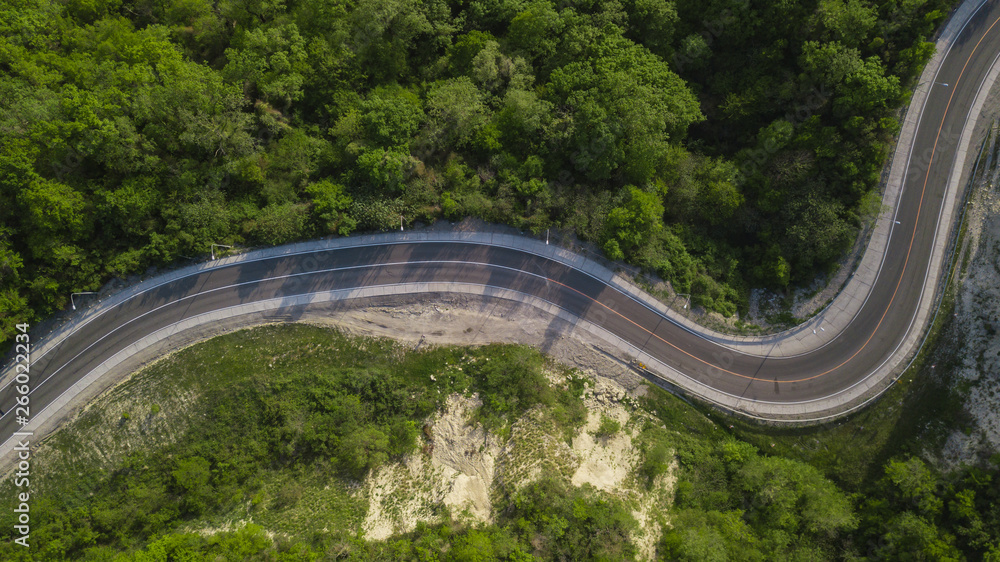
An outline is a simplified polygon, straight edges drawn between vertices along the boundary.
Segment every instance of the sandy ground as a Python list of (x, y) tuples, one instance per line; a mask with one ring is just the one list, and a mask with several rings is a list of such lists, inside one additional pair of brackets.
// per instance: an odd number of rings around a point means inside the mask
[[(595, 388), (587, 394), (588, 419), (586, 425), (573, 440), (572, 448), (580, 462), (570, 481), (577, 486), (588, 484), (622, 498), (632, 506), (632, 513), (639, 524), (639, 532), (632, 538), (639, 551), (639, 560), (654, 560), (656, 545), (662, 533), (660, 519), (671, 502), (677, 474), (676, 460), (668, 472), (657, 479), (648, 490), (635, 473), (641, 460), (638, 449), (633, 442), (632, 435), (647, 421), (656, 421), (643, 412), (635, 412), (625, 405), (628, 396), (623, 389), (613, 381), (595, 378)], [(603, 415), (620, 422), (622, 430), (607, 438), (594, 436)]]
[(591, 410), (588, 414), (588, 420), (582, 432), (573, 439), (572, 448), (580, 460), (579, 466), (570, 480), (576, 487), (588, 483), (603, 491), (612, 491), (621, 486), (634, 468), (638, 459), (629, 434), (623, 431), (609, 437), (598, 437), (594, 435), (601, 421), (601, 413), (626, 426), (630, 415), (621, 407), (597, 411)]
[(466, 295), (442, 294), (429, 299), (423, 296), (401, 297), (393, 303), (354, 307), (329, 313), (308, 313), (297, 320), (317, 325), (336, 327), (351, 334), (390, 337), (398, 341), (412, 343), (415, 348), (425, 345), (481, 345), (489, 343), (520, 343), (534, 346), (564, 365), (580, 369), (590, 376), (611, 379), (630, 395), (639, 396), (645, 392), (644, 379), (615, 356), (619, 353), (585, 330), (577, 330), (568, 322), (545, 315), (533, 307), (514, 302)]
[(492, 522), (492, 506), (489, 495), (495, 472), (496, 460), (500, 451), (500, 440), (487, 433), (479, 424), (470, 424), (469, 419), (482, 402), (476, 398), (469, 398), (453, 394), (448, 400), (446, 410), (432, 424), (432, 440), (431, 463), (452, 484), (442, 501), (455, 513), (467, 512), (476, 521)]
[[(575, 486), (588, 485), (626, 501), (639, 524), (639, 530), (633, 538), (642, 559), (652, 560), (662, 531), (662, 515), (669, 505), (676, 478), (676, 466), (648, 490), (635, 473), (641, 459), (639, 449), (633, 445), (632, 434), (649, 416), (636, 413), (625, 403), (628, 392), (614, 381), (597, 378), (584, 397), (589, 412), (586, 424), (567, 443), (540, 409), (531, 411), (513, 424), (509, 438), (504, 443), (469, 420), (470, 416), (481, 403), (477, 397), (449, 396), (444, 411), (429, 420), (429, 446), (400, 462), (382, 467), (367, 477), (360, 491), (368, 500), (368, 511), (362, 527), (367, 539), (382, 540), (395, 533), (412, 531), (420, 521), (431, 522), (438, 520), (439, 506), (447, 506), (453, 515), (471, 522), (493, 522), (493, 499), (531, 483), (544, 469), (562, 474)], [(605, 437), (594, 437), (603, 415), (617, 420), (623, 427), (617, 434)]]
[(362, 526), (367, 539), (382, 540), (395, 533), (410, 531), (421, 521), (434, 521), (438, 519), (438, 505), (447, 506), (455, 516), (479, 522), (492, 522), (492, 505), (489, 494), (493, 483), (496, 459), (500, 451), (499, 441), (480, 426), (468, 424), (469, 418), (481, 402), (477, 399), (455, 394), (448, 397), (445, 410), (426, 423), (430, 429), (429, 447), (408, 457), (404, 462), (387, 465), (370, 474), (362, 486), (368, 500), (368, 512)]

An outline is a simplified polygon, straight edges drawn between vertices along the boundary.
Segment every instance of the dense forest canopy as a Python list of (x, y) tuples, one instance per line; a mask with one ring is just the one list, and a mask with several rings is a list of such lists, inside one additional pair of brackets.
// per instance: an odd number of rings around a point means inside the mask
[(750, 286), (782, 287), (810, 279), (840, 257), (878, 197), (874, 195), (910, 82), (934, 50), (927, 40), (946, 13), (950, 0), (567, 0), (254, 0), (248, 1), (2, 0), (0, 12), (0, 339), (8, 339), (15, 322), (36, 319), (66, 305), (70, 291), (96, 290), (105, 280), (208, 251), (210, 244), (266, 245), (321, 235), (383, 229), (405, 222), (474, 216), (526, 229), (565, 228), (599, 244), (610, 258), (629, 260), (658, 274), (708, 308), (734, 313)]

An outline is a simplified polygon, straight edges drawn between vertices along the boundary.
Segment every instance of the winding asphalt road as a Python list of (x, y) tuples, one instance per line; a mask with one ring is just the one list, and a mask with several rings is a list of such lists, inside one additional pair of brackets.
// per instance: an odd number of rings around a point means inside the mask
[[(41, 411), (92, 370), (147, 335), (191, 317), (252, 302), (361, 287), (396, 287), (435, 282), (502, 288), (538, 298), (585, 322), (592, 322), (688, 378), (677, 383), (684, 388), (691, 381), (744, 400), (774, 403), (820, 401), (864, 380), (894, 355), (911, 332), (925, 328), (914, 323), (925, 283), (935, 283), (939, 272), (928, 272), (947, 184), (956, 164), (956, 148), (974, 98), (1000, 52), (1000, 2), (988, 2), (975, 13), (952, 45), (923, 107), (889, 240), (878, 276), (864, 304), (847, 327), (824, 345), (800, 354), (782, 357), (738, 351), (700, 336), (600, 278), (556, 260), (523, 250), (478, 242), (391, 240), (355, 247), (344, 247), (238, 261), (196, 271), (140, 291), (123, 301), (89, 316), (55, 344), (33, 354), (31, 368), (31, 413)], [(21, 427), (15, 421), (13, 371), (8, 368), (0, 394), (0, 444)]]

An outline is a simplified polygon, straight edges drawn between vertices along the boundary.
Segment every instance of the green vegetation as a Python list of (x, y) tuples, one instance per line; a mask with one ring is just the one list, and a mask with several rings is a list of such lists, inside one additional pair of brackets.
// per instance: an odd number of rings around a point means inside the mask
[[(31, 551), (12, 544), (12, 481), (0, 485), (1, 557), (6, 560), (325, 560), (615, 560), (636, 558), (634, 507), (612, 494), (570, 485), (565, 474), (547, 468), (530, 483), (500, 486), (494, 496), (494, 523), (475, 525), (440, 508), (439, 520), (382, 541), (369, 541), (357, 532), (367, 504), (351, 490), (372, 468), (420, 449), (422, 424), (450, 392), (477, 392), (483, 403), (473, 417), (500, 435), (508, 433), (512, 421), (539, 406), (572, 436), (584, 424), (583, 379), (546, 362), (531, 348), (503, 345), (411, 351), (384, 339), (346, 337), (334, 331), (297, 324), (237, 332), (194, 346), (147, 369), (116, 391), (132, 398), (112, 412), (89, 411), (76, 420), (77, 431), (57, 433), (33, 469)], [(1000, 454), (983, 464), (943, 474), (913, 454), (940, 441), (940, 424), (955, 407), (932, 406), (947, 391), (935, 384), (899, 385), (875, 409), (829, 427), (779, 431), (746, 425), (697, 409), (655, 388), (638, 405), (655, 416), (630, 430), (640, 454), (634, 475), (651, 490), (664, 476), (676, 477), (673, 508), (659, 515), (669, 522), (657, 544), (657, 557), (666, 560), (882, 559), (999, 560)], [(105, 456), (76, 437), (97, 428), (109, 444), (138, 437), (154, 445)], [(610, 436), (623, 430), (614, 419), (604, 416), (596, 433)], [(558, 371), (566, 383), (553, 387), (542, 370)], [(162, 427), (178, 431), (171, 440), (158, 441)], [(122, 418), (110, 428), (99, 420)], [(196, 400), (178, 402), (175, 396), (195, 396)]]
[[(57, 433), (52, 445), (63, 454), (39, 454), (34, 473), (47, 476), (32, 479), (31, 551), (6, 540), (0, 549), (3, 560), (107, 560), (119, 553), (145, 549), (154, 560), (156, 552), (173, 552), (173, 559), (183, 559), (182, 551), (231, 555), (249, 548), (255, 554), (274, 546), (253, 528), (206, 537), (183, 530), (193, 523), (220, 525), (236, 516), (309, 539), (317, 516), (335, 527), (323, 541), (366, 544), (352, 533), (365, 509), (349, 492), (350, 483), (364, 477), (371, 469), (419, 449), (422, 425), (450, 393), (478, 392), (484, 402), (476, 417), (499, 431), (532, 407), (543, 406), (571, 431), (587, 418), (581, 399), (583, 380), (546, 362), (539, 352), (527, 347), (490, 345), (474, 349), (436, 348), (414, 353), (388, 340), (347, 338), (334, 331), (295, 324), (244, 331), (209, 340), (155, 365), (127, 384), (126, 394), (148, 387), (159, 388), (159, 399), (180, 395), (198, 396), (195, 402), (174, 407), (198, 409), (194, 418), (179, 418), (156, 404), (142, 403), (149, 416), (127, 415), (128, 405), (110, 430), (112, 442), (135, 437), (156, 440), (151, 420), (169, 416), (160, 427), (176, 432), (175, 421), (181, 419), (180, 433), (161, 447), (139, 447), (108, 467), (100, 454), (81, 453), (75, 432)], [(605, 503), (578, 490), (561, 489), (571, 507), (579, 499), (605, 510)], [(103, 413), (91, 411), (75, 422), (79, 430), (98, 426)], [(541, 369), (552, 368), (568, 382), (564, 387), (550, 385)], [(15, 497), (12, 479), (3, 483), (3, 502)], [(12, 508), (0, 517), (10, 533)], [(518, 531), (518, 536), (532, 536), (553, 530)], [(530, 502), (524, 499), (525, 518), (532, 520)]]
[(471, 388), (478, 392), (483, 402), (478, 412), (477, 421), (489, 429), (505, 434), (510, 420), (516, 419), (535, 406), (544, 404), (552, 407), (552, 416), (560, 426), (571, 428), (585, 422), (586, 411), (580, 398), (585, 383), (584, 379), (570, 375), (567, 379), (567, 388), (562, 392), (556, 392), (541, 372), (544, 359), (536, 350), (522, 346), (486, 346), (483, 362), (478, 362), (468, 372)]
[(0, 4), (0, 276), (0, 340), (7, 340), (15, 323), (39, 319), (65, 306), (70, 291), (95, 290), (109, 278), (206, 252), (211, 244), (271, 245), (308, 237), (392, 228), (402, 215), (407, 222), (476, 216), (526, 229), (565, 228), (599, 244), (612, 258), (629, 260), (669, 280), (698, 304), (729, 314), (737, 311), (749, 286), (778, 287), (809, 279), (840, 256), (867, 210), (897, 124), (895, 116), (909, 85), (934, 48), (926, 42), (951, 1), (588, 0), (559, 3), (549, 0), (284, 2), (6, 0)]
[[(1000, 456), (944, 474), (927, 464), (916, 454), (941, 447), (944, 428), (963, 423), (954, 417), (960, 409), (951, 390), (937, 382), (920, 385), (900, 385), (876, 406), (851, 419), (825, 427), (784, 430), (744, 424), (713, 412), (699, 411), (663, 392), (651, 393), (644, 406), (659, 412), (666, 426), (681, 431), (683, 441), (675, 450), (682, 469), (675, 498), (674, 526), (663, 538), (660, 552), (666, 559), (701, 560), (843, 559), (854, 560), (1000, 560), (1000, 493), (995, 483), (1000, 477)], [(654, 472), (658, 465), (647, 455), (645, 470)], [(651, 429), (652, 436), (666, 439), (666, 431)], [(934, 379), (933, 374), (913, 378)]]
[(945, 304), (926, 347), (911, 367), (877, 404), (849, 418), (821, 427), (782, 430), (749, 425), (731, 419), (734, 435), (780, 457), (800, 460), (816, 467), (855, 497), (859, 526), (849, 546), (851, 553), (873, 559), (1000, 560), (1000, 495), (995, 484), (1000, 478), (1000, 453), (944, 473), (922, 460), (937, 453), (954, 430), (969, 432), (974, 425), (963, 408), (963, 389), (954, 387), (947, 377), (963, 359), (956, 356), (956, 348), (940, 344), (940, 339), (963, 331), (950, 314), (953, 286), (946, 291)]
[(621, 424), (615, 419), (610, 417), (603, 413), (598, 427), (595, 432), (595, 437), (604, 438), (610, 437), (618, 433), (621, 429)]
[(324, 549), (307, 546), (304, 542), (280, 542), (276, 545), (254, 524), (233, 532), (226, 532), (210, 538), (194, 533), (176, 533), (160, 537), (141, 551), (115, 559), (124, 562), (170, 559), (215, 560), (219, 555), (226, 559), (287, 560), (340, 559), (363, 561), (430, 560), (454, 561), (609, 560), (633, 559), (636, 547), (628, 542), (628, 532), (637, 526), (634, 519), (618, 500), (602, 496), (590, 487), (572, 488), (556, 478), (544, 478), (524, 488), (513, 500), (510, 510), (501, 514), (501, 524), (472, 527), (457, 522), (446, 516), (444, 522), (433, 525), (419, 523), (414, 531), (382, 542), (369, 542), (355, 538), (337, 544), (325, 539), (315, 541), (329, 545)]
[(689, 479), (678, 486), (676, 501), (677, 514), (673, 528), (663, 539), (664, 553), (668, 559), (695, 560), (734, 558), (749, 560), (827, 558), (839, 549), (839, 544), (857, 525), (848, 497), (812, 466), (789, 459), (761, 456), (754, 447), (743, 441), (722, 441), (713, 451), (693, 455), (684, 459)]

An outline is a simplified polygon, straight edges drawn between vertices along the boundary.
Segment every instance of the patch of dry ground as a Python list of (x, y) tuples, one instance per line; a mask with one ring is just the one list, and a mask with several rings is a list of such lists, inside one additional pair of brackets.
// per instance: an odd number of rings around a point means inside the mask
[[(595, 378), (595, 388), (587, 396), (588, 419), (581, 431), (573, 440), (572, 448), (580, 462), (570, 481), (577, 486), (588, 484), (624, 499), (632, 508), (632, 513), (639, 524), (639, 531), (633, 539), (639, 551), (639, 558), (650, 560), (655, 557), (655, 546), (663, 532), (658, 519), (671, 502), (671, 496), (676, 480), (677, 467), (675, 463), (666, 474), (658, 478), (648, 490), (635, 473), (641, 460), (638, 448), (633, 442), (632, 435), (638, 431), (645, 422), (654, 420), (641, 411), (626, 407), (627, 395), (621, 387), (610, 381)], [(622, 428), (617, 434), (605, 437), (595, 436), (603, 415), (618, 422)]]
[(447, 506), (453, 514), (482, 522), (492, 522), (492, 505), (489, 494), (494, 477), (496, 459), (500, 452), (500, 442), (480, 426), (469, 423), (469, 418), (482, 402), (477, 398), (454, 394), (448, 397), (445, 410), (428, 421), (431, 445), (429, 454), (415, 453), (402, 462), (389, 464), (380, 468), (366, 478), (362, 491), (368, 498), (368, 512), (362, 525), (366, 538), (380, 540), (400, 532), (411, 531), (419, 521), (436, 521), (440, 513), (439, 506)]
[(470, 398), (458, 395), (448, 397), (447, 410), (433, 422), (431, 431), (433, 447), (431, 453), (431, 464), (438, 469), (444, 478), (451, 481), (450, 489), (442, 501), (455, 513), (466, 511), (477, 521), (492, 522), (492, 506), (489, 493), (495, 472), (496, 460), (500, 452), (500, 444), (498, 439), (484, 430), (481, 425), (469, 423), (469, 419), (482, 402), (477, 398)]
[(590, 376), (609, 379), (619, 384), (630, 397), (642, 396), (646, 390), (643, 379), (617, 357), (618, 352), (585, 330), (579, 330), (569, 322), (549, 316), (530, 306), (515, 302), (458, 294), (441, 294), (433, 297), (433, 302), (428, 302), (426, 297), (403, 296), (393, 303), (345, 308), (326, 313), (312, 311), (305, 313), (297, 320), (316, 325), (334, 327), (355, 335), (387, 337), (419, 347), (426, 345), (483, 345), (489, 343), (515, 343), (532, 345), (562, 364), (579, 369)]
[[(576, 486), (589, 485), (624, 501), (640, 524), (634, 540), (643, 559), (652, 559), (662, 530), (660, 524), (663, 513), (669, 505), (675, 480), (676, 467), (648, 489), (635, 472), (642, 458), (631, 437), (649, 417), (629, 406), (626, 390), (613, 381), (597, 378), (593, 388), (585, 392), (588, 420), (568, 444), (542, 407), (534, 409), (513, 424), (509, 438), (503, 442), (468, 420), (480, 403), (477, 397), (448, 396), (446, 410), (429, 420), (431, 452), (415, 453), (403, 461), (382, 467), (367, 478), (361, 491), (368, 499), (368, 512), (362, 527), (368, 539), (384, 539), (395, 533), (410, 531), (421, 521), (437, 521), (440, 506), (447, 506), (452, 513), (472, 521), (493, 522), (493, 500), (529, 483), (546, 471), (560, 474)], [(607, 437), (594, 437), (603, 414), (622, 424), (622, 431)]]
[(613, 491), (623, 484), (636, 465), (637, 457), (630, 434), (626, 431), (621, 431), (614, 435), (599, 438), (595, 434), (601, 422), (602, 414), (619, 422), (624, 427), (628, 425), (629, 413), (620, 407), (612, 407), (600, 412), (591, 410), (588, 414), (587, 422), (582, 431), (573, 440), (572, 449), (580, 460), (580, 464), (570, 480), (576, 487), (587, 483), (603, 491)]

